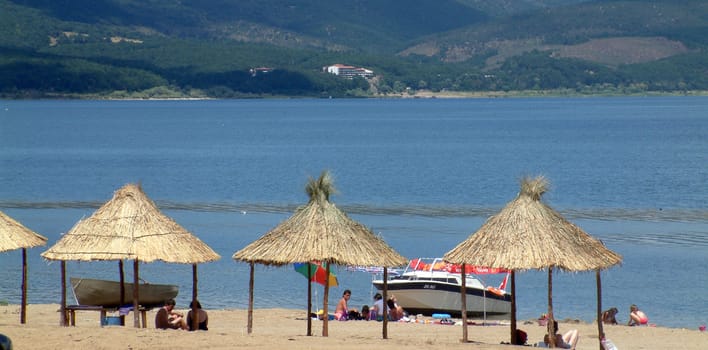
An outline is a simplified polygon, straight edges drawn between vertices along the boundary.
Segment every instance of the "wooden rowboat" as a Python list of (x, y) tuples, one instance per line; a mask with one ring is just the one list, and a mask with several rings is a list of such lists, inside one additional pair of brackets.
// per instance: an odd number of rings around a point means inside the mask
[[(73, 292), (78, 305), (85, 305), (109, 307), (120, 307), (120, 282), (115, 281), (81, 278), (76, 278), (72, 277), (70, 280)], [(175, 298), (179, 291), (178, 286), (174, 285), (140, 283), (139, 286), (139, 304), (144, 307), (158, 307), (164, 305), (165, 300)], [(125, 299), (123, 305), (133, 304), (133, 283), (124, 283), (124, 293)]]

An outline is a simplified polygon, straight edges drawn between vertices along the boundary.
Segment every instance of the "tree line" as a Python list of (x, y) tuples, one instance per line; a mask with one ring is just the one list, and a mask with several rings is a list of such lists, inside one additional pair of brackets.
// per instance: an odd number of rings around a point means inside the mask
[[(672, 92), (692, 90), (708, 90), (708, 76), (704, 62), (708, 62), (708, 54), (697, 52), (648, 63), (628, 65), (613, 68), (576, 59), (562, 59), (551, 57), (550, 52), (535, 51), (508, 59), (496, 69), (485, 71), (475, 62), (444, 64), (428, 58), (415, 57), (407, 58), (375, 57), (368, 55), (351, 55), (346, 57), (330, 54), (298, 57), (297, 61), (287, 65), (270, 60), (274, 65), (269, 73), (250, 74), (248, 66), (239, 67), (217, 60), (193, 66), (158, 64), (156, 60), (75, 57), (41, 54), (6, 49), (0, 51), (0, 94), (5, 97), (78, 95), (107, 96), (119, 91), (132, 94), (161, 87), (187, 95), (196, 94), (200, 97), (227, 98), (253, 96), (359, 97), (380, 94), (396, 94), (420, 90), (443, 91), (540, 91), (562, 89), (594, 92), (606, 90), (622, 91), (630, 87), (637, 92)], [(374, 70), (378, 78), (370, 82), (362, 78), (346, 79), (323, 72), (322, 66), (334, 63), (345, 63), (363, 66)]]

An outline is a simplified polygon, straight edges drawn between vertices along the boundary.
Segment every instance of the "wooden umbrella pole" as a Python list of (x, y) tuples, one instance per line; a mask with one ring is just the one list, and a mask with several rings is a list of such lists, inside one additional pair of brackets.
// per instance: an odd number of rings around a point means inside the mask
[[(119, 262), (119, 280), (120, 294), (119, 307), (123, 307), (125, 304), (125, 285), (124, 268), (124, 264), (122, 259), (120, 259)], [(125, 326), (125, 315), (120, 314), (120, 322), (122, 326)]]
[(328, 335), (328, 321), (329, 317), (328, 310), (328, 303), (329, 285), (330, 265), (329, 261), (326, 266), (325, 283), (324, 293), (323, 308), (323, 323), (322, 336), (327, 337)]
[(461, 272), (461, 307), (462, 325), (463, 335), (462, 342), (467, 343), (468, 341), (467, 313), (466, 311), (467, 307), (466, 296), (466, 275), (465, 266), (463, 262)]
[(601, 350), (603, 350), (602, 340), (603, 341), (605, 337), (603, 328), (602, 311), (602, 296), (601, 277), (599, 268), (596, 272), (597, 296), (597, 321), (598, 327), (599, 343), (600, 341), (599, 348)]
[(548, 319), (547, 328), (549, 337), (550, 347), (555, 349), (556, 345), (555, 329), (554, 327), (555, 321), (555, 317), (553, 313), (552, 292), (552, 267), (548, 267)]
[(63, 259), (60, 264), (61, 276), (61, 295), (60, 308), (61, 312), (60, 319), (60, 325), (67, 327), (68, 323), (66, 308), (66, 263)]
[(388, 325), (387, 305), (388, 295), (387, 297), (388, 291), (388, 272), (387, 267), (384, 267), (383, 274), (384, 285), (383, 294), (383, 300), (382, 304), (383, 308), (382, 312), (383, 324), (383, 339), (388, 339), (388, 331), (387, 333)]
[[(312, 300), (311, 298), (312, 294), (311, 279), (312, 279), (311, 272), (312, 274), (311, 268), (311, 264), (309, 261), (307, 264), (307, 285), (308, 283), (307, 292), (308, 297), (307, 308), (307, 336), (312, 336), (312, 320), (310, 316), (312, 308)], [(328, 315), (323, 315), (326, 316)]]
[(136, 256), (134, 260), (133, 272), (134, 274), (133, 297), (133, 303), (134, 325), (135, 329), (140, 327), (139, 308), (139, 262)]
[(250, 334), (252, 333), (253, 323), (253, 316), (254, 294), (254, 263), (252, 260), (250, 263), (249, 290), (249, 301), (247, 321), (247, 333)]
[(121, 308), (124, 305), (125, 301), (125, 289), (124, 268), (124, 264), (122, 259), (120, 260), (119, 261), (119, 271), (120, 291), (120, 304)]
[(510, 275), (511, 281), (510, 291), (511, 293), (511, 320), (510, 318), (511, 330), (510, 339), (512, 344), (515, 344), (516, 338), (517, 321), (516, 316), (516, 303), (515, 280), (515, 270), (512, 270)]
[(196, 263), (192, 265), (193, 278), (192, 299), (191, 307), (192, 315), (192, 324), (188, 326), (193, 330), (198, 330), (199, 319), (197, 311), (198, 289), (198, 280), (197, 265)]
[(26, 323), (27, 294), (27, 257), (26, 248), (22, 248), (22, 267), (23, 265), (22, 274), (22, 280), (21, 285), (22, 293), (20, 321), (22, 325)]

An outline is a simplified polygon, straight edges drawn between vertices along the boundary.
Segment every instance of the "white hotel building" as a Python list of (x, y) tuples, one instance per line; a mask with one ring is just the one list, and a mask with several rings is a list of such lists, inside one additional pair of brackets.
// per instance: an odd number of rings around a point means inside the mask
[(351, 66), (340, 64), (336, 64), (331, 66), (325, 67), (326, 72), (337, 75), (343, 77), (351, 79), (356, 76), (360, 76), (368, 79), (373, 77), (374, 75), (373, 71), (364, 68)]

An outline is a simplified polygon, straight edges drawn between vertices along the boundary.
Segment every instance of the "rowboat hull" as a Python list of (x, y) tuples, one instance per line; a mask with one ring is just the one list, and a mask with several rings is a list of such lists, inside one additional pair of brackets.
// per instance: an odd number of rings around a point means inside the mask
[[(87, 305), (109, 307), (117, 307), (121, 306), (120, 299), (120, 282), (115, 281), (81, 278), (70, 278), (73, 293), (78, 305)], [(170, 299), (174, 299), (177, 295), (180, 289), (175, 285), (153, 284), (139, 284), (138, 291), (139, 304), (144, 307), (156, 307), (164, 305), (165, 300)], [(124, 293), (125, 299), (123, 305), (133, 304), (133, 283), (124, 283)]]

